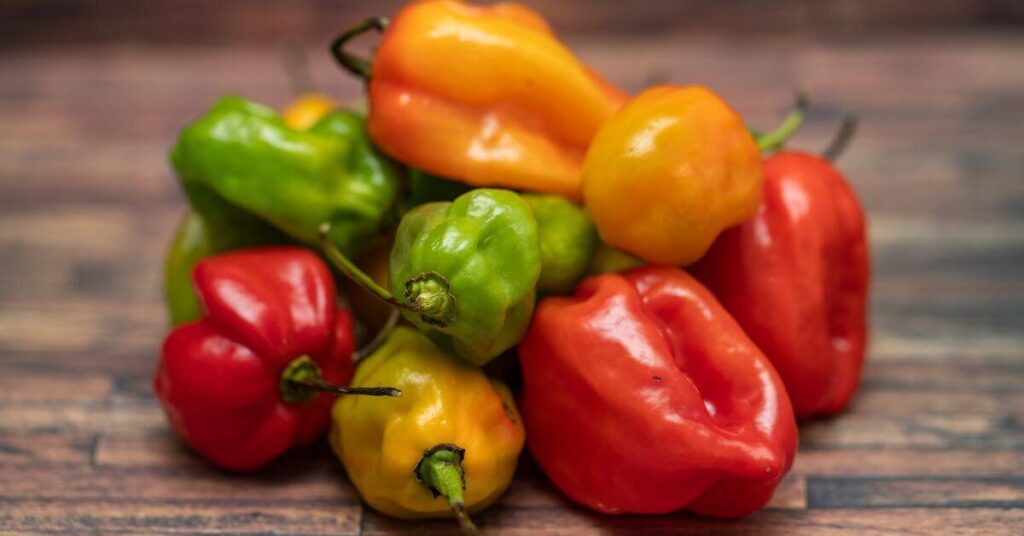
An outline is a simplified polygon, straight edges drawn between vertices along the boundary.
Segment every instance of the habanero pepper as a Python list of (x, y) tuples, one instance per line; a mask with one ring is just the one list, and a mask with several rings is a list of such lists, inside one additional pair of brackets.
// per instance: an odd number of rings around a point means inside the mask
[(453, 202), (437, 202), (421, 205), (407, 212), (400, 222), (389, 261), (390, 291), (382, 288), (361, 271), (328, 241), (323, 244), (325, 253), (339, 270), (382, 299), (402, 311), (405, 317), (440, 346), (472, 364), (482, 365), (518, 343), (528, 327), (533, 310), (541, 264), (537, 226), (529, 205), (517, 194), (508, 190), (476, 189), (456, 198)]
[(164, 294), (172, 326), (176, 326), (201, 318), (201, 308), (192, 285), (192, 273), (197, 263), (206, 257), (238, 249), (266, 245), (288, 243), (288, 238), (263, 222), (241, 211), (226, 206), (226, 210), (217, 212), (213, 221), (191, 210), (178, 226), (165, 259), (164, 278)]
[(282, 110), (281, 114), (284, 124), (296, 130), (307, 130), (339, 106), (338, 102), (316, 89), (310, 71), (309, 59), (304, 49), (296, 42), (288, 40), (283, 43), (282, 52), (282, 64), (293, 92), (297, 97)]
[(357, 113), (341, 110), (328, 114), (307, 132), (289, 128), (273, 110), (238, 97), (226, 97), (219, 100), (208, 113), (185, 128), (171, 154), (172, 163), (195, 210), (204, 216), (217, 210), (197, 201), (198, 197), (217, 197), (223, 206), (230, 206), (250, 213), (299, 241), (312, 245), (318, 244), (318, 228), (324, 221), (332, 223), (331, 239), (344, 251), (352, 255), (391, 218), (398, 191), (398, 171), (394, 165), (374, 149), (367, 136), (363, 119)]
[(195, 287), (203, 306), (203, 319), (176, 327), (165, 339), (154, 380), (154, 391), (174, 429), (192, 449), (217, 466), (233, 470), (249, 470), (262, 467), (293, 446), (308, 444), (321, 435), (328, 425), (333, 395), (346, 393), (397, 396), (401, 392), (394, 389), (344, 389), (353, 374), (353, 341), (351, 316), (335, 304), (335, 290), (330, 272), (318, 257), (308, 250), (292, 247), (269, 247), (238, 251), (211, 257), (197, 264), (194, 274)]
[(797, 417), (835, 414), (847, 407), (858, 387), (867, 341), (866, 304), (869, 280), (869, 261), (864, 214), (853, 190), (828, 160), (808, 153), (787, 151), (770, 156), (764, 163), (763, 203), (753, 217), (739, 226), (724, 232), (693, 271), (714, 293), (751, 338), (769, 357), (785, 384)]
[[(453, 0), (417, 1), (402, 9), (388, 26), (386, 19), (371, 19), (339, 37), (331, 48), (343, 67), (369, 80), (369, 131), (375, 143), (388, 155), (411, 166), (478, 187), (501, 187), (558, 194), (579, 200), (582, 158), (597, 129), (625, 102), (625, 95), (586, 67), (555, 36), (540, 14), (512, 2), (480, 7)], [(384, 32), (372, 63), (344, 51), (346, 41), (372, 28)]]
[(738, 114), (716, 94), (700, 86), (660, 86), (646, 90), (631, 101), (601, 127), (587, 153), (583, 169), (583, 194), (587, 210), (595, 222), (602, 240), (612, 246), (652, 263), (687, 266), (701, 257), (721, 230), (741, 222), (753, 214), (759, 204), (762, 175), (759, 148)]
[(694, 278), (678, 268), (650, 266), (623, 274), (608, 274), (583, 280), (573, 297), (552, 297), (541, 300), (530, 329), (519, 348), (524, 384), (521, 400), (530, 451), (554, 484), (573, 500), (602, 513), (667, 513), (683, 508), (708, 516), (738, 517), (761, 509), (791, 466), (797, 446), (797, 429), (786, 391), (768, 360), (708, 291)]
[(560, 196), (541, 194), (523, 194), (521, 198), (529, 204), (537, 224), (541, 264), (541, 271), (537, 286), (538, 293), (547, 294), (564, 294), (570, 291), (584, 275), (593, 256), (597, 240), (596, 229), (584, 210), (579, 206)]
[(282, 119), (285, 125), (296, 130), (308, 130), (330, 113), (338, 107), (338, 103), (320, 92), (311, 91), (302, 94), (282, 110)]
[(409, 519), (443, 517), (454, 513), (465, 529), (472, 529), (467, 513), (482, 510), (498, 498), (511, 482), (524, 441), (523, 426), (509, 390), (505, 385), (444, 352), (422, 334), (406, 327), (396, 327), (384, 344), (359, 364), (352, 385), (367, 386), (393, 385), (403, 391), (402, 398), (395, 400), (373, 400), (363, 397), (344, 397), (334, 404), (330, 443), (362, 497), (373, 508), (390, 516)]

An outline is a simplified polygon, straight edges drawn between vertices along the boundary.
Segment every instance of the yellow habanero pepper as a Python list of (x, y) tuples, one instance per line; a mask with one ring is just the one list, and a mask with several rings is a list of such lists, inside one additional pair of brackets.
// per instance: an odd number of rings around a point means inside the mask
[(752, 215), (760, 204), (762, 173), (759, 149), (739, 115), (717, 95), (706, 88), (695, 86), (678, 87), (662, 86), (646, 90), (631, 101), (600, 129), (588, 151), (584, 165), (583, 193), (586, 206), (604, 242), (655, 264), (687, 265), (699, 259), (723, 229), (738, 224)]
[[(371, 19), (337, 38), (332, 50), (344, 68), (369, 79), (369, 105), (368, 129), (373, 140), (384, 153), (410, 166), (476, 187), (494, 186), (559, 194), (579, 200), (582, 159), (596, 130), (624, 103), (627, 97), (584, 65), (556, 38), (543, 18), (528, 8), (510, 2), (478, 7), (455, 0), (415, 1), (400, 11), (389, 25), (384, 19)], [(346, 41), (370, 29), (385, 31), (372, 63), (343, 50)]]
[(297, 130), (307, 130), (338, 106), (337, 102), (318, 92), (312, 91), (303, 94), (287, 106), (282, 112), (282, 119), (286, 125)]
[(508, 388), (476, 368), (462, 363), (433, 344), (426, 336), (410, 328), (398, 326), (381, 346), (360, 364), (351, 383), (355, 386), (372, 385), (394, 386), (402, 391), (402, 396), (382, 404), (349, 399), (370, 397), (340, 397), (333, 407), (330, 443), (362, 497), (373, 508), (387, 515), (406, 519), (441, 517), (454, 513), (465, 530), (473, 529), (467, 513), (483, 509), (499, 497), (511, 481), (524, 440), (524, 428)]

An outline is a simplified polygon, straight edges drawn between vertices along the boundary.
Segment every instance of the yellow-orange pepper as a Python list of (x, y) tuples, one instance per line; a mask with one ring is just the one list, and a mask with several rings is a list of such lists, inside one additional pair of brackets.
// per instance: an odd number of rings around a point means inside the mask
[(706, 88), (695, 86), (677, 87), (661, 86), (647, 90), (632, 100), (600, 129), (586, 155), (583, 190), (586, 207), (595, 222), (603, 241), (652, 263), (686, 265), (699, 259), (723, 229), (737, 224), (751, 216), (759, 205), (762, 177), (759, 149), (739, 115), (717, 95)]
[(409, 327), (397, 327), (380, 348), (359, 364), (351, 386), (395, 386), (403, 392), (400, 398), (391, 398), (384, 404), (363, 401), (352, 403), (348, 399), (373, 397), (340, 397), (333, 407), (330, 443), (362, 497), (374, 509), (391, 516), (410, 519), (451, 516), (453, 510), (464, 527), (471, 526), (466, 513), (481, 510), (496, 500), (510, 483), (525, 439), (523, 426), (508, 387), (440, 349), (421, 333)]
[(297, 130), (307, 130), (314, 125), (322, 118), (337, 107), (339, 103), (320, 93), (313, 91), (303, 94), (287, 106), (282, 112), (282, 119), (286, 125)]
[[(625, 101), (625, 95), (589, 70), (555, 37), (542, 17), (524, 6), (504, 2), (483, 8), (452, 0), (414, 2), (399, 12), (384, 34), (372, 65), (362, 63), (369, 78), (370, 111), (367, 125), (372, 139), (385, 153), (410, 166), (478, 187), (493, 186), (553, 193), (580, 199), (581, 162), (595, 132)], [(337, 41), (335, 49), (341, 63), (354, 72), (364, 70), (339, 50), (347, 39), (359, 32), (351, 32)]]

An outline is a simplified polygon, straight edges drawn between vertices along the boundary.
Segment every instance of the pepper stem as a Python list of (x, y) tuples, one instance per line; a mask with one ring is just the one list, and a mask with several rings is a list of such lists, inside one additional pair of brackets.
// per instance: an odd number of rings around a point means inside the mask
[(410, 278), (405, 284), (405, 297), (410, 305), (420, 316), (425, 323), (441, 327), (447, 326), (454, 320), (456, 309), (456, 298), (451, 292), (448, 280), (436, 272), (429, 271)]
[(464, 499), (465, 483), (465, 475), (461, 463), (464, 457), (465, 450), (455, 445), (447, 444), (439, 444), (425, 451), (414, 471), (418, 480), (427, 487), (434, 497), (443, 496), (448, 502), (464, 534), (475, 535), (480, 533), (466, 511)]
[(773, 151), (781, 149), (789, 138), (797, 131), (802, 124), (809, 105), (809, 99), (806, 93), (801, 89), (795, 90), (795, 100), (793, 108), (783, 120), (778, 127), (766, 133), (754, 133), (758, 147), (762, 151)]
[(356, 350), (353, 357), (354, 361), (358, 362), (367, 357), (379, 348), (386, 340), (397, 324), (400, 317), (398, 309), (392, 309), (385, 323), (371, 340), (362, 347)]
[(408, 280), (405, 285), (405, 297), (407, 302), (401, 301), (390, 292), (376, 283), (373, 279), (361, 270), (338, 249), (329, 236), (331, 225), (326, 221), (319, 228), (321, 246), (325, 255), (337, 269), (365, 290), (395, 308), (415, 313), (427, 324), (444, 327), (451, 323), (455, 314), (455, 297), (451, 292), (447, 279), (433, 271), (422, 273)]
[(822, 154), (825, 159), (834, 162), (841, 155), (852, 140), (856, 133), (859, 122), (858, 117), (852, 113), (848, 112), (844, 114), (842, 122), (839, 129), (834, 137)]
[(287, 403), (299, 404), (310, 401), (320, 392), (344, 395), (386, 396), (402, 396), (401, 390), (391, 387), (340, 387), (323, 380), (320, 368), (310, 357), (304, 355), (290, 362), (282, 374), (279, 387), (282, 399)]
[(373, 59), (362, 58), (346, 50), (345, 46), (350, 40), (371, 30), (382, 32), (386, 29), (390, 22), (387, 17), (370, 17), (341, 34), (331, 44), (330, 51), (340, 65), (351, 73), (368, 81), (371, 75)]

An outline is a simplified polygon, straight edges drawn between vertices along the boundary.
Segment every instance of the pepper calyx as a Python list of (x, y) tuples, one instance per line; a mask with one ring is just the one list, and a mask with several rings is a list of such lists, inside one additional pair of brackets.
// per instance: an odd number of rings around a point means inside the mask
[(320, 367), (309, 356), (303, 355), (291, 361), (282, 372), (279, 387), (281, 397), (286, 403), (299, 404), (306, 402), (312, 399), (319, 393), (315, 390), (310, 388), (306, 384), (322, 379), (322, 373)]
[(444, 327), (454, 321), (457, 309), (456, 297), (450, 292), (450, 285), (447, 279), (437, 272), (430, 271), (416, 275), (405, 282), (405, 295), (409, 308), (416, 312), (425, 323), (439, 327)]
[(477, 528), (468, 515), (465, 507), (464, 494), (466, 487), (465, 473), (461, 464), (464, 458), (465, 449), (453, 444), (439, 444), (425, 450), (422, 456), (413, 471), (418, 481), (424, 485), (434, 498), (441, 496), (447, 500), (464, 534), (477, 534)]

